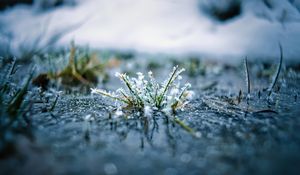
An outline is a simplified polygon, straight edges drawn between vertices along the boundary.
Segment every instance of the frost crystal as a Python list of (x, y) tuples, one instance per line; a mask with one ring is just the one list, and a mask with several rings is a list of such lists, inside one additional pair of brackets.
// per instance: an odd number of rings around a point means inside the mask
[(145, 106), (144, 109), (144, 115), (147, 117), (151, 116), (153, 111), (151, 107), (149, 106)]
[(121, 109), (119, 107), (115, 113), (115, 117), (119, 117), (123, 115), (123, 113)]

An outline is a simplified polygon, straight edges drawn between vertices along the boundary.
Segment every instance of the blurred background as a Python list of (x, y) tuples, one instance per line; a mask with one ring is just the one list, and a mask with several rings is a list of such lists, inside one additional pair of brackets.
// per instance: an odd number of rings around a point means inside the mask
[(71, 41), (75, 41), (77, 45), (88, 46), (94, 49), (110, 49), (142, 53), (178, 55), (204, 55), (212, 58), (234, 60), (240, 60), (247, 56), (251, 59), (277, 59), (279, 55), (278, 42), (282, 44), (286, 60), (299, 62), (300, 48), (300, 0), (162, 0), (116, 0), (112, 1), (102, 0), (0, 0), (0, 55), (6, 55), (20, 57), (26, 53), (37, 52), (43, 52), (67, 46)]

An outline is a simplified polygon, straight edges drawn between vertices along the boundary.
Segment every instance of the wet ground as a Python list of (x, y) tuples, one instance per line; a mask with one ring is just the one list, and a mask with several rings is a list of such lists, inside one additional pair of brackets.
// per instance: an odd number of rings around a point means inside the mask
[[(126, 60), (121, 63), (121, 68), (118, 67), (107, 71), (113, 75), (115, 71), (147, 72), (150, 66), (160, 80), (167, 76), (173, 64), (178, 64), (188, 70), (184, 73), (183, 79), (191, 83), (196, 96), (183, 111), (178, 111), (176, 116), (192, 129), (193, 133), (188, 131), (174, 120), (174, 116), (168, 116), (157, 111), (151, 116), (145, 116), (136, 112), (128, 112), (127, 117), (115, 117), (113, 113), (115, 103), (103, 97), (86, 93), (68, 93), (64, 91), (60, 92), (57, 103), (53, 109), (49, 110), (54, 102), (57, 92), (46, 91), (44, 96), (40, 96), (35, 88), (31, 88), (32, 100), (35, 101), (30, 115), (33, 128), (34, 139), (30, 140), (23, 136), (18, 136), (17, 147), (17, 153), (0, 160), (0, 174), (106, 174), (110, 175), (119, 174), (161, 174), (165, 175), (190, 174), (299, 174), (300, 150), (300, 105), (299, 101), (300, 87), (300, 71), (285, 64), (275, 88), (270, 97), (264, 89), (271, 83), (274, 72), (271, 66), (264, 67), (260, 61), (250, 63), (251, 96), (248, 104), (246, 98), (246, 90), (244, 70), (242, 65), (230, 65), (212, 62), (205, 63), (205, 68), (193, 68), (188, 60), (182, 61), (167, 60), (165, 64), (158, 62), (144, 63), (148, 61)], [(106, 86), (98, 85), (107, 89), (114, 89), (123, 85), (112, 75)], [(240, 89), (243, 93), (239, 97)]]

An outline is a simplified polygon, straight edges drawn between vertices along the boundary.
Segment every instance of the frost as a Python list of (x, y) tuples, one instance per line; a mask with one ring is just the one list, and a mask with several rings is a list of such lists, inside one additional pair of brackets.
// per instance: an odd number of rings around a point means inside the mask
[(153, 111), (150, 106), (145, 106), (144, 109), (144, 115), (147, 117), (151, 116), (153, 112)]
[(193, 92), (188, 90), (191, 86), (191, 84), (187, 83), (182, 87), (180, 87), (180, 82), (183, 78), (179, 75), (185, 70), (183, 69), (179, 69), (178, 66), (175, 66), (172, 71), (169, 75), (167, 79), (161, 84), (156, 81), (153, 76), (152, 71), (148, 72), (148, 78), (146, 79), (143, 73), (139, 72), (137, 74), (137, 78), (133, 77), (133, 78), (128, 77), (126, 74), (116, 73), (116, 75), (123, 83), (127, 88), (126, 92), (123, 88), (120, 88), (114, 93), (107, 92), (103, 90), (99, 89), (91, 89), (93, 93), (99, 94), (103, 96), (109, 97), (118, 101), (125, 103), (127, 107), (138, 108), (144, 110), (146, 116), (152, 113), (153, 110), (159, 110), (163, 111), (167, 113), (173, 112), (178, 109), (183, 109), (186, 105), (193, 97)]
[(95, 120), (93, 119), (95, 119), (93, 115), (89, 114), (85, 116), (84, 119), (84, 120), (90, 122)]
[(122, 116), (123, 114), (122, 110), (120, 109), (122, 108), (118, 108), (116, 112), (115, 111), (115, 116), (116, 118)]

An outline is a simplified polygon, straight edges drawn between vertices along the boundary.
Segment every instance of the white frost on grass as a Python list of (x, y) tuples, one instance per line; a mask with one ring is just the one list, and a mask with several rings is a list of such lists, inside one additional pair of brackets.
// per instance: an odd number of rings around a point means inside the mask
[[(213, 20), (199, 10), (199, 0), (116, 0), (112, 1), (104, 0), (80, 0), (78, 6), (72, 7), (60, 7), (54, 10), (41, 13), (36, 12), (33, 7), (18, 6), (0, 13), (0, 34), (1, 35), (0, 46), (11, 42), (11, 50), (16, 54), (20, 54), (20, 46), (33, 46), (34, 38), (41, 35), (41, 46), (46, 43), (56, 32), (67, 29), (68, 27), (81, 24), (78, 28), (72, 31), (61, 39), (57, 44), (64, 46), (74, 39), (78, 43), (82, 45), (88, 45), (94, 48), (109, 48), (127, 50), (134, 50), (140, 52), (177, 54), (202, 54), (215, 57), (222, 57), (243, 58), (246, 54), (250, 59), (255, 56), (266, 58), (278, 58), (279, 53), (278, 42), (281, 42), (283, 46), (285, 59), (296, 59), (300, 53), (300, 25), (299, 4), (293, 5), (287, 0), (272, 0), (273, 8), (269, 9), (259, 0), (243, 0), (243, 13), (239, 16), (225, 23), (217, 22)], [(284, 16), (284, 22), (279, 22)], [(6, 37), (9, 32), (10, 37)]]
[(114, 93), (107, 92), (103, 90), (99, 89), (91, 89), (92, 93), (95, 93), (105, 97), (108, 97), (114, 100), (121, 102), (127, 108), (133, 108), (143, 110), (146, 116), (152, 111), (157, 109), (163, 111), (168, 112), (174, 112), (178, 109), (183, 109), (190, 101), (192, 91), (190, 90), (191, 84), (187, 83), (181, 87), (180, 84), (181, 79), (179, 79), (180, 74), (185, 70), (180, 68), (176, 65), (171, 72), (166, 80), (162, 83), (157, 83), (153, 76), (152, 72), (148, 72), (148, 77), (146, 78), (142, 73), (138, 72), (137, 75), (139, 77), (135, 78), (136, 77), (131, 78), (125, 74), (116, 73), (116, 76), (122, 81), (125, 86), (127, 90), (120, 88)]

